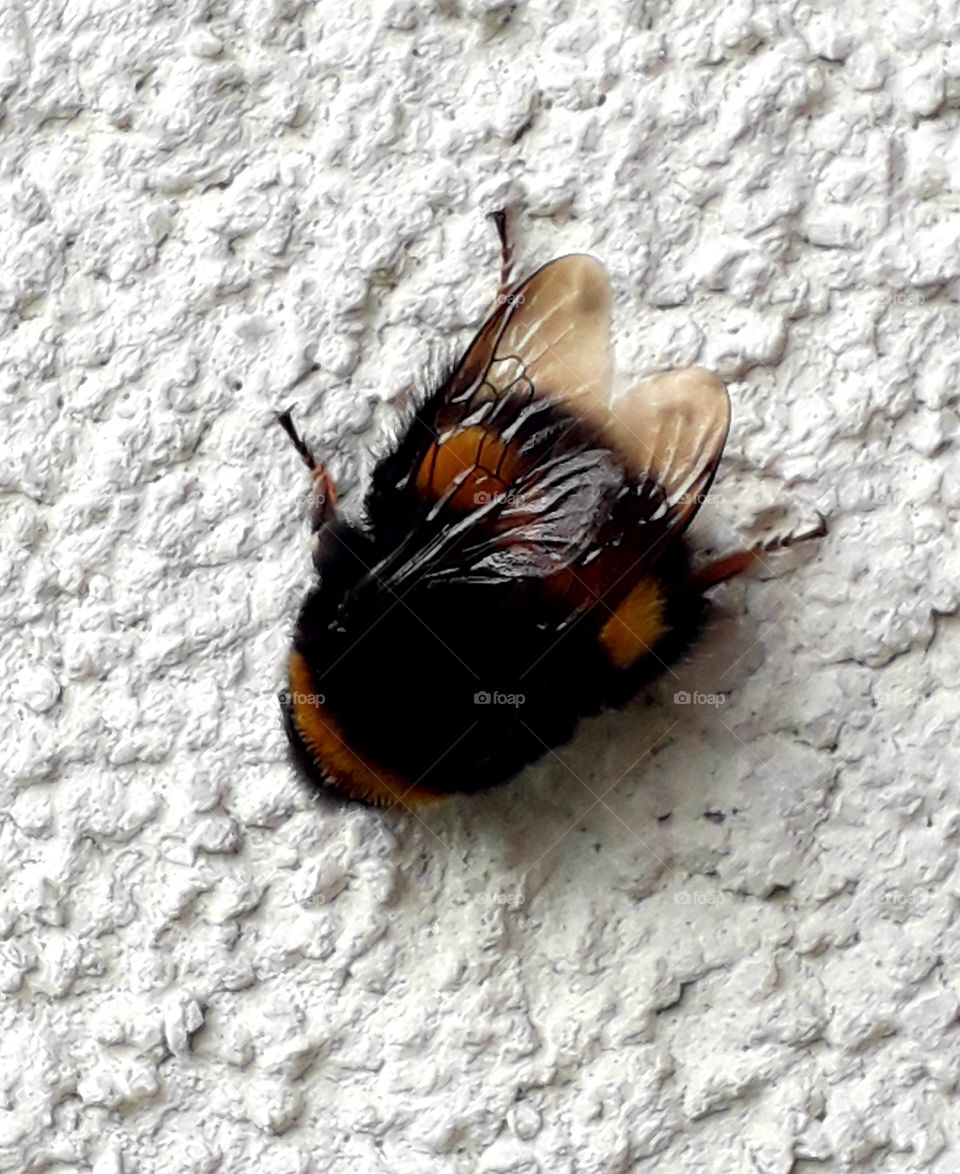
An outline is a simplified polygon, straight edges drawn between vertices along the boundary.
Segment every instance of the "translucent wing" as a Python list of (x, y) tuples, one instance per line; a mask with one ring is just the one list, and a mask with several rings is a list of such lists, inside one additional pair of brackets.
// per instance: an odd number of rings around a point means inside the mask
[(549, 262), (516, 288), (475, 337), (449, 383), (437, 423), (442, 430), (505, 395), (523, 391), (562, 404), (599, 423), (607, 411), (612, 372), (610, 333), (612, 297), (604, 269), (596, 259), (584, 254), (572, 254)]
[(643, 381), (612, 404), (607, 429), (611, 442), (623, 457), (637, 487), (649, 486), (651, 501), (657, 504), (651, 519), (674, 538), (680, 535), (693, 519), (713, 481), (727, 437), (730, 420), (730, 402), (725, 386), (718, 376), (702, 368), (693, 367), (664, 373)]
[(647, 564), (689, 524), (712, 480), (726, 436), (730, 410), (722, 382), (699, 368), (669, 373), (644, 382), (611, 405), (610, 289), (602, 266), (592, 257), (574, 253), (545, 265), (508, 295), (471, 342), (459, 364), (417, 415), (399, 451), (377, 472), (373, 497), (382, 501), (397, 491), (409, 490), (427, 511), (426, 526), (411, 526), (376, 570), (397, 586), (425, 576), (435, 581), (498, 582), (513, 578), (548, 578), (564, 571), (565, 593), (575, 580), (574, 596), (593, 599), (615, 580), (631, 578), (633, 563)]
[(622, 467), (622, 485), (606, 520), (598, 529), (590, 550), (547, 582), (547, 590), (572, 612), (593, 606), (601, 599), (608, 608), (623, 600), (685, 531), (705, 499), (720, 460), (729, 427), (729, 398), (721, 379), (698, 367), (661, 374), (640, 384), (611, 404), (601, 432)]
[(513, 290), (483, 326), (439, 392), (418, 413), (400, 450), (375, 477), (374, 496), (412, 489), (438, 525), (431, 541), (411, 551), (417, 535), (411, 534), (391, 556), (389, 571), (402, 579), (421, 573), (480, 581), (548, 575), (569, 564), (587, 549), (623, 480), (623, 468), (599, 430), (607, 410), (611, 376), (610, 335), (611, 293), (602, 266), (590, 256), (573, 254), (548, 263)]

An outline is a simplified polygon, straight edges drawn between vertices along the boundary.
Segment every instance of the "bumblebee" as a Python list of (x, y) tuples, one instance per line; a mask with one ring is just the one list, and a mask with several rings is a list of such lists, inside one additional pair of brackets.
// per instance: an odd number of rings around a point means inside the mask
[(314, 477), (315, 582), (298, 615), (282, 705), (293, 754), (307, 778), (324, 790), (371, 804), (413, 806), (502, 783), (547, 750), (570, 739), (579, 717), (621, 704), (681, 653), (701, 627), (708, 589), (740, 573), (766, 552), (799, 540), (792, 536), (737, 550), (695, 569), (684, 535), (713, 482), (728, 433), (731, 403), (719, 377), (697, 367), (660, 374), (611, 400), (611, 290), (601, 263), (587, 254), (562, 255), (515, 284), (505, 214), (494, 213), (502, 254), (500, 288), (492, 311), (460, 359), (440, 381), (374, 471), (362, 525), (347, 523), (338, 509), (335, 487), (285, 413), (278, 418)]

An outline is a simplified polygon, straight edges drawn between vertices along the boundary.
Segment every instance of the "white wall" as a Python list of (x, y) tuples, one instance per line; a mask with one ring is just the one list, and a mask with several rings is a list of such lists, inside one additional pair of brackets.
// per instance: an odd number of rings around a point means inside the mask
[[(4, 1171), (613, 1174), (630, 1171), (956, 1170), (958, 1142), (957, 838), (960, 833), (957, 385), (960, 254), (960, 17), (951, 5), (577, 4), (572, 2), (339, 4), (27, 2), (0, 15), (2, 546), (0, 581), (3, 789), (0, 828), (0, 1166)], [(496, 276), (495, 240), (481, 213), (506, 199), (524, 201), (517, 242), (524, 267), (579, 248), (603, 258), (617, 291), (617, 362), (628, 373), (698, 361), (730, 380), (734, 430), (699, 540), (723, 548), (830, 516), (830, 536), (717, 593), (715, 621), (693, 662), (501, 791), (412, 818), (313, 801), (288, 767), (276, 703), (291, 626), (308, 577), (303, 470), (272, 416), (290, 405), (354, 501), (427, 362), (463, 344), (489, 302)], [(678, 688), (724, 693), (722, 706), (674, 704)]]

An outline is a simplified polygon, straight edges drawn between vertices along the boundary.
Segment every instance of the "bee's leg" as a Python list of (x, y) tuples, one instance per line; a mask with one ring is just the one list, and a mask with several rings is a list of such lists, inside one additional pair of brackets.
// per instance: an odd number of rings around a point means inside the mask
[(513, 244), (508, 229), (508, 218), (506, 209), (501, 208), (489, 214), (489, 219), (493, 221), (499, 239), (501, 251), (501, 265), (496, 304), (501, 306), (508, 297), (513, 281), (513, 265), (514, 261)]
[(730, 553), (710, 562), (695, 572), (690, 579), (690, 585), (694, 590), (701, 592), (726, 581), (747, 570), (762, 558), (763, 554), (785, 549), (802, 542), (826, 536), (827, 526), (825, 517), (818, 512), (818, 523), (816, 527), (802, 534), (789, 533)]
[(730, 553), (712, 561), (701, 567), (689, 577), (689, 586), (697, 593), (703, 592), (716, 585), (725, 582), (749, 569), (759, 558), (762, 550), (758, 548), (744, 548)]
[(792, 533), (769, 540), (763, 546), (764, 551), (769, 552), (787, 548), (798, 543), (823, 537), (827, 535), (828, 529), (826, 518), (820, 511), (816, 511), (818, 519), (817, 525), (807, 532), (800, 534)]
[(336, 514), (337, 493), (332, 480), (325, 467), (317, 463), (311, 451), (301, 437), (292, 421), (290, 410), (278, 415), (278, 421), (288, 435), (297, 451), (311, 472), (313, 482), (312, 505), (311, 517), (313, 529), (318, 530), (333, 519)]

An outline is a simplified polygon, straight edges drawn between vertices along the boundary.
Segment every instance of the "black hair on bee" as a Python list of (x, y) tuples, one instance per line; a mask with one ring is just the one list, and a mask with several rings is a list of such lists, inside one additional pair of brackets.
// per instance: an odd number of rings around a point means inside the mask
[(284, 412), (281, 422), (314, 478), (317, 583), (309, 590), (297, 621), (282, 706), (293, 753), (307, 777), (324, 790), (373, 804), (411, 806), (501, 783), (549, 749), (569, 739), (580, 717), (623, 702), (683, 651), (700, 627), (707, 590), (750, 567), (764, 552), (825, 532), (823, 523), (812, 533), (737, 550), (694, 570), (684, 535), (714, 479), (729, 428), (730, 402), (723, 381), (705, 369), (690, 368), (657, 375), (611, 401), (611, 290), (600, 262), (585, 254), (562, 255), (514, 285), (504, 213), (494, 213), (503, 259), (500, 288), (493, 310), (461, 358), (417, 411), (396, 444), (374, 470), (363, 526), (347, 523), (338, 510), (334, 486)]

